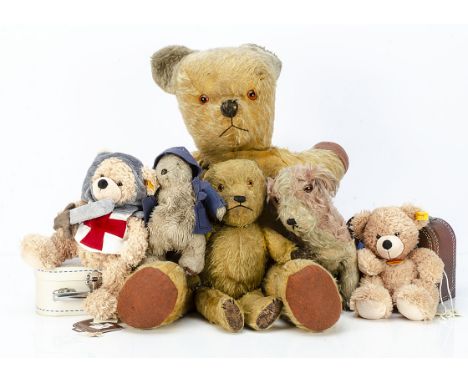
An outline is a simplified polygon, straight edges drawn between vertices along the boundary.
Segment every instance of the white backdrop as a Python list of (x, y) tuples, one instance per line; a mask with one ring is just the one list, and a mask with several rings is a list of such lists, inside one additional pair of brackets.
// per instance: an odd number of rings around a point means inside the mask
[(467, 212), (464, 199), (468, 182), (467, 170), (468, 86), (468, 26), (406, 26), (224, 27), (174, 26), (154, 27), (112, 26), (64, 27), (0, 27), (0, 108), (1, 224), (2, 254), (18, 255), (19, 239), (27, 232), (50, 233), (54, 214), (70, 201), (79, 198), (82, 179), (94, 155), (101, 149), (118, 150), (133, 154), (149, 165), (158, 153), (169, 146), (182, 145), (194, 150), (192, 141), (184, 126), (174, 97), (163, 92), (151, 80), (149, 58), (154, 51), (169, 44), (183, 44), (198, 49), (254, 42), (276, 52), (283, 62), (283, 70), (278, 83), (274, 144), (294, 150), (303, 150), (322, 140), (332, 140), (344, 145), (350, 157), (351, 165), (338, 193), (336, 204), (346, 218), (362, 209), (406, 202), (417, 203), (434, 215), (448, 220), (458, 234), (460, 252), (468, 250), (465, 238), (468, 231)]

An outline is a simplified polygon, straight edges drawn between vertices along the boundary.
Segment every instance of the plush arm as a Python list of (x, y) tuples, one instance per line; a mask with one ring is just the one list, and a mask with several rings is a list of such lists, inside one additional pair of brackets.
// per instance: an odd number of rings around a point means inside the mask
[(377, 258), (375, 254), (373, 254), (368, 248), (364, 248), (357, 251), (358, 263), (359, 270), (366, 275), (373, 276), (380, 274), (384, 270), (385, 266), (384, 261)]
[(205, 181), (201, 181), (201, 184), (206, 195), (206, 198), (203, 202), (211, 217), (215, 217), (220, 221), (222, 220), (226, 211), (226, 208), (224, 200), (221, 197), (213, 188), (209, 183)]
[(145, 228), (143, 220), (132, 216), (128, 221), (128, 227), (120, 258), (129, 268), (137, 266), (144, 258), (148, 247), (148, 233), (146, 228)]
[(283, 236), (270, 228), (264, 227), (263, 229), (266, 243), (269, 254), (272, 259), (276, 262), (280, 264), (286, 263), (287, 261), (291, 260), (293, 253), (298, 249), (294, 243), (287, 239)]
[(427, 248), (417, 248), (411, 253), (410, 257), (416, 265), (419, 274), (419, 278), (424, 281), (429, 282), (435, 284), (440, 283), (442, 280), (444, 268), (444, 263), (436, 253), (431, 250)]

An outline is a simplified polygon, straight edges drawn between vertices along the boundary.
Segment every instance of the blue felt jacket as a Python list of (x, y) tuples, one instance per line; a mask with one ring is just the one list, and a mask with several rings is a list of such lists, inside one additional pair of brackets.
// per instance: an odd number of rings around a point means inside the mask
[[(211, 231), (212, 227), (209, 218), (216, 220), (216, 210), (226, 205), (224, 201), (208, 182), (199, 178), (202, 170), (198, 163), (185, 147), (174, 147), (166, 150), (156, 157), (153, 167), (155, 169), (159, 161), (164, 156), (170, 154), (176, 155), (190, 165), (192, 169), (193, 177), (192, 184), (196, 200), (194, 208), (195, 214), (195, 224), (193, 233), (198, 234), (205, 234)], [(145, 224), (149, 221), (152, 212), (157, 203), (157, 195), (144, 198), (142, 203), (143, 207)]]

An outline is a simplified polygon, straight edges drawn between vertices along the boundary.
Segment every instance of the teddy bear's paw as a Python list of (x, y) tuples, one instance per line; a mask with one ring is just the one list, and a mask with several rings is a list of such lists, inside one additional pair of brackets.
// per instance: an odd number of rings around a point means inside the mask
[(49, 238), (39, 235), (32, 234), (25, 236), (21, 243), (21, 255), (24, 261), (30, 266), (36, 269), (45, 269), (54, 268), (55, 266), (54, 262), (46, 263), (43, 260), (47, 254), (52, 257), (55, 257), (57, 251), (55, 247)]
[(279, 299), (275, 299), (261, 311), (256, 321), (257, 327), (258, 329), (263, 330), (268, 329), (278, 318), (282, 310), (283, 303)]
[(335, 281), (331, 274), (318, 264), (309, 264), (288, 277), (284, 303), (288, 305), (293, 317), (290, 317), (297, 326), (315, 332), (320, 332), (330, 328), (337, 322), (341, 314), (342, 308), (341, 296)]
[(162, 325), (165, 321), (174, 311), (178, 298), (179, 292), (177, 287), (168, 275), (158, 268), (151, 266), (145, 266), (134, 273), (127, 279), (119, 294), (117, 309), (119, 318), (126, 324), (135, 328), (145, 329), (154, 328)]
[(108, 320), (112, 320), (116, 318), (117, 302), (116, 296), (112, 294), (104, 288), (102, 288), (90, 293), (84, 302), (84, 310), (95, 319), (102, 321)]
[(354, 309), (359, 316), (366, 319), (372, 320), (376, 320), (380, 319), (385, 318), (387, 310), (386, 304), (382, 302), (373, 300), (360, 300), (355, 302)]
[(229, 327), (230, 331), (237, 332), (241, 330), (244, 326), (244, 317), (240, 309), (234, 300), (228, 299), (222, 304), (222, 308), (224, 312), (225, 319)]
[(411, 320), (417, 321), (421, 321), (426, 319), (427, 317), (426, 316), (420, 308), (415, 304), (403, 299), (399, 299), (397, 302), (397, 308), (400, 313), (405, 317)]

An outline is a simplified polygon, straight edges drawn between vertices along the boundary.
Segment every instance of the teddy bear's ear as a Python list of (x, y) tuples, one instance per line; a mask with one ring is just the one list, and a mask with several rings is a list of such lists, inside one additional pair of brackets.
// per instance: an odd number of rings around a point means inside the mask
[(175, 92), (174, 85), (174, 79), (179, 64), (186, 56), (194, 52), (194, 51), (184, 46), (172, 45), (174, 46), (168, 46), (159, 50), (152, 55), (151, 60), (152, 75), (155, 82), (165, 91), (172, 94)]
[(246, 47), (256, 51), (262, 54), (266, 60), (270, 65), (273, 68), (276, 80), (279, 76), (282, 68), (282, 63), (280, 60), (273, 52), (269, 51), (263, 47), (260, 46), (255, 44), (244, 44), (243, 47)]
[(401, 210), (412, 219), (415, 224), (419, 230), (425, 227), (429, 222), (429, 217), (427, 213), (421, 209), (413, 205), (408, 204), (401, 206)]
[(363, 240), (363, 234), (371, 213), (370, 211), (363, 211), (359, 213), (358, 213), (351, 218), (348, 222), (347, 224), (352, 236), (360, 240)]
[(160, 185), (159, 184), (157, 180), (156, 173), (157, 172), (153, 169), (145, 166), (142, 169), (142, 174), (146, 190), (146, 192), (148, 196), (155, 195), (156, 192)]

